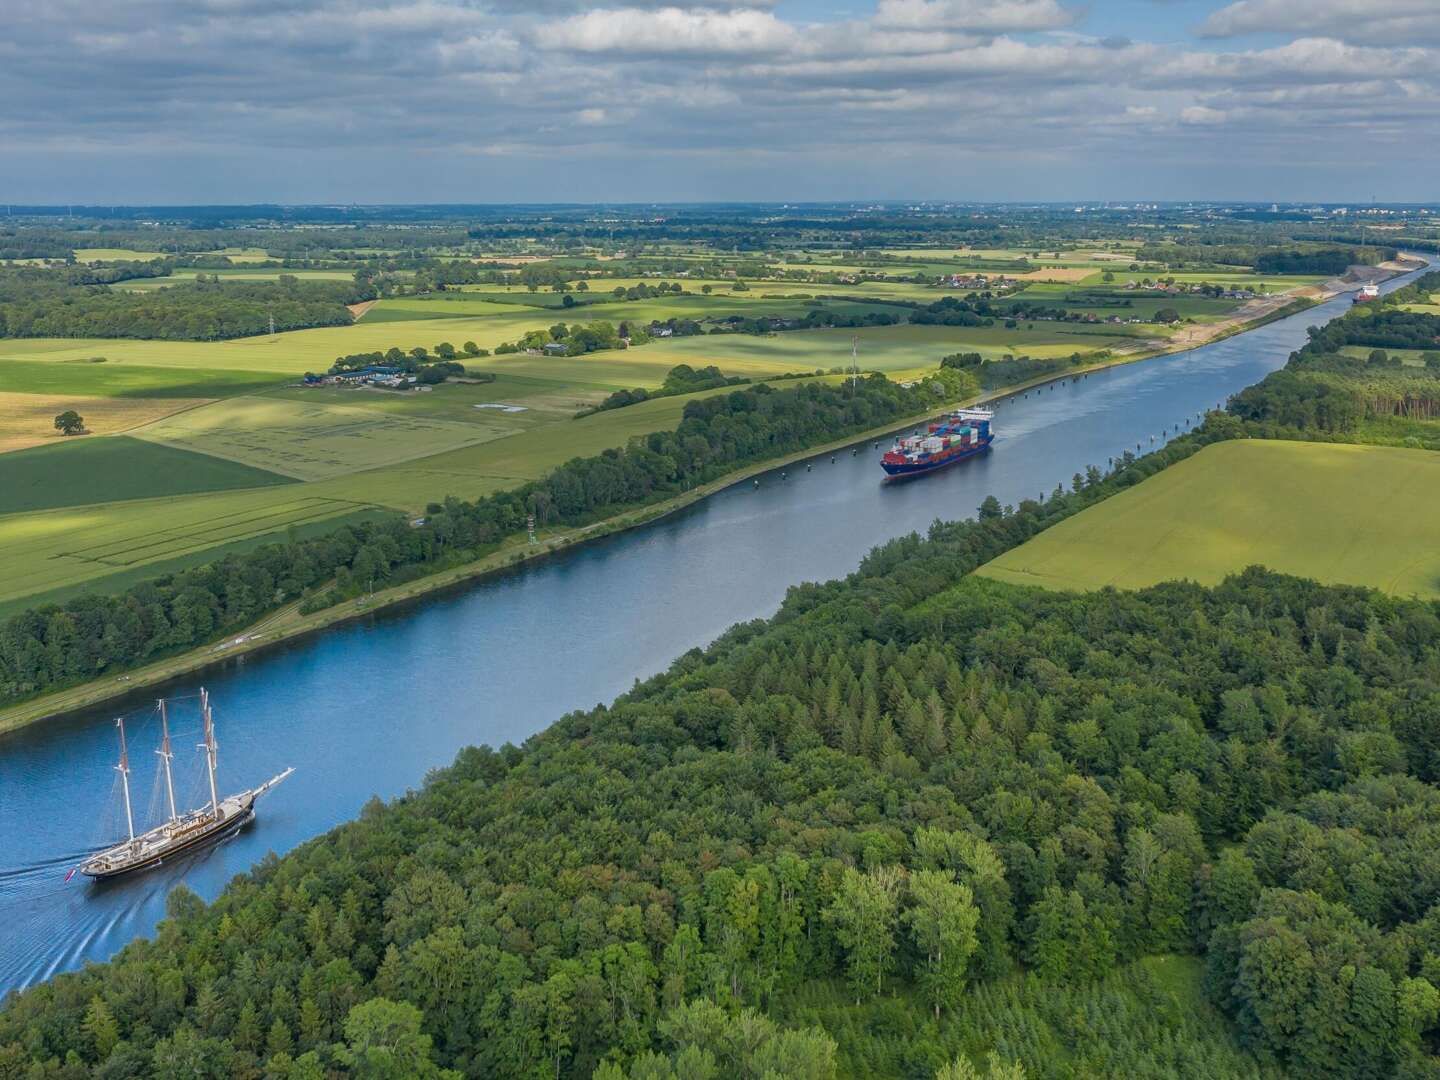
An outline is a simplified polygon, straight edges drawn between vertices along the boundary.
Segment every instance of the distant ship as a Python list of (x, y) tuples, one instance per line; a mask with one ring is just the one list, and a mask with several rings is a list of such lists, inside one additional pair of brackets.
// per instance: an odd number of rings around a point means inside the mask
[(130, 773), (123, 718), (116, 721), (119, 732), (120, 754), (117, 767), (123, 787), (128, 839), (91, 856), (77, 866), (81, 873), (93, 879), (111, 878), (158, 865), (164, 860), (234, 834), (254, 817), (254, 806), (259, 797), (286, 779), (294, 770), (290, 767), (257, 787), (222, 798), (218, 796), (215, 773), (217, 748), (213, 719), (207, 691), (200, 690), (204, 735), (200, 748), (204, 750), (211, 799), (206, 806), (183, 813), (177, 812), (171, 768), (171, 749), (165, 701), (159, 701), (162, 729), (161, 748), (156, 751), (163, 763), (169, 818), (163, 824), (136, 835), (129, 786)]
[(1358, 303), (1373, 301), (1379, 298), (1380, 295), (1378, 286), (1373, 284), (1362, 285), (1355, 295), (1353, 302)]
[(894, 446), (882, 456), (881, 464), (889, 479), (906, 479), (932, 472), (981, 453), (989, 448), (994, 438), (990, 427), (994, 412), (982, 409), (963, 409), (948, 414), (937, 422), (929, 424), (926, 434), (896, 438)]

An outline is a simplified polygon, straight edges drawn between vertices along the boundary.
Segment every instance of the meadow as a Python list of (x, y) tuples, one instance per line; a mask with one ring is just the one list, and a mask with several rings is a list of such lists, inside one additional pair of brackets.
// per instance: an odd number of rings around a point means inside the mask
[(1032, 328), (966, 327), (915, 325), (799, 331), (763, 336), (741, 335), (708, 335), (655, 341), (645, 347), (647, 359), (663, 357), (663, 368), (684, 362), (697, 367), (715, 363), (728, 373), (745, 374), (755, 369), (792, 370), (828, 369), (850, 365), (853, 342), (861, 369), (896, 374), (932, 368), (948, 353), (974, 351), (989, 359), (1024, 354), (1040, 358), (1067, 357), (1076, 352), (1087, 353), (1131, 343), (1135, 337), (1123, 328), (1092, 324), (1036, 322)]
[(0, 605), (45, 594), (53, 596), (57, 590), (92, 583), (123, 571), (147, 568), (154, 574), (173, 567), (173, 559), (216, 553), (216, 548), (284, 533), (289, 529), (339, 518), (374, 507), (313, 494), (300, 484), (280, 487), (103, 503), (0, 516), (0, 544), (6, 553), (7, 573), (0, 580)]
[[(312, 400), (243, 396), (176, 414), (137, 431), (137, 437), (151, 443), (191, 451), (304, 480), (316, 480), (435, 454), (514, 433), (514, 426), (504, 422), (504, 415), (471, 409), (475, 419), (468, 422)], [(379, 392), (358, 390), (350, 392), (356, 398), (376, 396)]]
[(351, 280), (353, 276), (350, 272), (339, 270), (317, 270), (256, 267), (252, 269), (239, 268), (233, 269), (196, 270), (182, 269), (163, 277), (130, 279), (120, 283), (115, 287), (129, 291), (144, 292), (175, 285), (192, 283), (198, 275), (203, 274), (207, 277), (214, 275), (225, 281), (273, 281), (284, 275), (311, 281), (340, 281)]
[[(1409, 349), (1389, 347), (1382, 350), (1390, 359), (1400, 361), (1403, 365), (1413, 367), (1425, 367), (1425, 353), (1438, 350)], [(1369, 355), (1375, 350), (1369, 346), (1346, 345), (1340, 348), (1339, 353), (1361, 359), (1368, 359)], [(1440, 309), (1437, 309), (1436, 314), (1440, 314)]]
[(1139, 588), (1175, 578), (1211, 584), (1254, 564), (1327, 583), (1370, 586), (1399, 596), (1440, 597), (1440, 499), (1440, 457), (1430, 451), (1389, 447), (1255, 440), (1221, 442), (1052, 528), (983, 567), (978, 573), (1004, 581), (1056, 589)]
[(131, 249), (97, 248), (75, 248), (74, 253), (76, 261), (81, 263), (122, 261), (147, 262), (165, 258), (164, 253), (153, 251), (140, 251)]
[[(264, 442), (285, 437), (262, 424), (268, 417), (294, 417), (287, 407), (317, 408), (283, 399), (239, 399), (240, 414), (261, 425), (239, 439), (226, 433), (222, 411), (214, 414), (221, 425), (207, 444), (202, 430), (189, 445), (207, 445), (207, 454), (127, 436), (81, 440), (5, 456), (0, 491), (0, 546), (7, 554), (7, 573), (0, 587), (0, 617), (39, 599), (52, 600), (88, 587), (99, 590), (129, 586), (139, 575), (166, 572), (307, 527), (336, 525), (357, 515), (402, 511), (413, 514), (449, 496), (471, 499), (540, 477), (571, 458), (596, 454), (638, 435), (677, 426), (691, 394), (657, 399), (567, 422), (517, 427), (515, 434), (405, 460), (357, 460), (343, 476), (330, 471), (321, 451), (298, 432), (281, 462), (292, 473), (309, 469), (329, 476), (301, 484), (237, 460), (267, 461)], [(524, 415), (474, 411), (481, 418), (472, 422), (428, 421), (445, 431), (473, 428), (477, 433)], [(372, 432), (408, 422), (403, 412), (355, 407), (342, 411), (365, 414)], [(434, 436), (393, 436), (387, 452), (400, 455)], [(27, 466), (25, 455), (37, 455), (37, 469)], [(211, 455), (220, 450), (233, 454), (237, 461)], [(494, 390), (494, 383), (465, 390)]]
[[(0, 339), (0, 404), (17, 402), (0, 416), (0, 449), (42, 444), (44, 468), (64, 481), (47, 495), (24, 459), (6, 460), (0, 510), (0, 541), (15, 562), (0, 605), (129, 583), (139, 574), (184, 565), (294, 529), (314, 529), (356, 514), (402, 511), (416, 515), (447, 496), (473, 498), (540, 477), (562, 462), (624, 444), (630, 437), (678, 425), (687, 397), (671, 397), (573, 419), (617, 389), (658, 387), (675, 364), (716, 365), (727, 374), (755, 379), (845, 368), (857, 342), (859, 365), (903, 379), (931, 369), (949, 352), (1048, 358), (1134, 347), (1166, 333), (1161, 327), (1044, 322), (972, 327), (909, 325), (754, 335), (714, 334), (655, 340), (641, 347), (569, 357), (514, 354), (462, 359), (469, 369), (497, 376), (489, 384), (451, 383), (413, 394), (298, 386), (305, 371), (325, 371), (338, 355), (472, 341), (486, 350), (558, 321), (632, 323), (680, 317), (804, 315), (819, 301), (836, 313), (903, 312), (888, 300), (931, 302), (954, 291), (902, 281), (840, 285), (758, 280), (736, 293), (731, 279), (714, 279), (711, 295), (701, 294), (701, 279), (684, 279), (685, 294), (621, 302), (606, 295), (615, 288), (658, 283), (656, 278), (592, 279), (581, 304), (557, 310), (565, 295), (513, 285), (488, 285), (379, 301), (355, 324), (216, 342), (55, 339)], [(60, 442), (49, 422), (65, 407), (76, 407), (96, 435)], [(1074, 284), (1035, 284), (1024, 295), (1043, 304), (1066, 302)], [(223, 278), (274, 277), (283, 271), (269, 266), (218, 271)], [(1186, 312), (1201, 318), (1233, 304), (1185, 299)], [(940, 252), (913, 253), (947, 271), (959, 265)], [(1162, 301), (1139, 301), (1121, 314), (1145, 316)], [(128, 284), (147, 289), (194, 275), (186, 270), (175, 277)], [(343, 271), (297, 271), (297, 276), (345, 277)], [(994, 251), (965, 254), (993, 259), (1019, 255)], [(264, 256), (257, 250), (228, 253), (252, 261)], [(515, 413), (485, 407), (495, 403), (520, 407)]]
[(572, 458), (590, 456), (625, 444), (631, 437), (678, 427), (685, 405), (694, 398), (726, 391), (722, 389), (650, 400), (624, 408), (602, 412), (565, 423), (535, 427), (503, 439), (477, 444), (400, 464), (307, 485), (307, 490), (338, 500), (366, 501), (410, 512), (422, 511), (428, 503), (442, 501), (448, 494), (470, 499), (541, 477)]
[(286, 484), (291, 482), (287, 477), (246, 464), (203, 453), (168, 447), (123, 435), (106, 438), (73, 439), (6, 455), (0, 475), (0, 515), (89, 504)]
[(207, 398), (156, 398), (0, 392), (0, 454), (30, 447), (57, 444), (65, 438), (54, 426), (54, 418), (58, 413), (69, 410), (77, 411), (84, 419), (87, 431), (93, 434), (113, 434), (129, 430), (183, 409), (206, 403)]

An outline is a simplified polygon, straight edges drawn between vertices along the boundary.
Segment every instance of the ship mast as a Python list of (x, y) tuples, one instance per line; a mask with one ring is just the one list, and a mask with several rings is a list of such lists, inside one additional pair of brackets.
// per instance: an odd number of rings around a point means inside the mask
[(170, 813), (170, 819), (173, 824), (178, 819), (172, 781), (171, 766), (172, 754), (165, 699), (161, 698), (158, 702), (162, 725), (162, 741), (160, 749), (155, 752), (162, 758)]
[(207, 692), (203, 687), (201, 691), (202, 712), (204, 724), (204, 741), (201, 745), (206, 752), (206, 760), (209, 783), (212, 799), (212, 811), (218, 818), (219, 808), (215, 776), (216, 754), (217, 747), (215, 739), (212, 715)]
[(119, 731), (120, 745), (120, 753), (119, 762), (116, 768), (120, 772), (122, 780), (129, 838), (132, 844), (135, 838), (129, 784), (129, 769), (123, 718), (117, 718), (116, 723)]

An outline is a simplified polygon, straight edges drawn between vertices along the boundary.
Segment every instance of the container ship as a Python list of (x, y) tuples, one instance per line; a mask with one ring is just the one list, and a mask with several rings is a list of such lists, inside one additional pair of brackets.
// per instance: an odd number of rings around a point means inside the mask
[[(204, 739), (199, 748), (204, 751), (210, 798), (207, 804), (184, 813), (177, 809), (170, 765), (172, 756), (165, 702), (158, 702), (163, 736), (158, 752), (163, 764), (168, 820), (150, 830), (136, 833), (130, 794), (130, 772), (123, 719), (117, 720), (120, 742), (120, 755), (117, 770), (121, 775), (128, 838), (85, 859), (76, 869), (91, 879), (111, 878), (159, 865), (163, 861), (234, 834), (254, 817), (254, 806), (259, 797), (288, 777), (293, 770), (289, 768), (257, 787), (221, 798), (218, 793), (215, 774), (217, 746), (208, 693), (201, 689), (201, 705)], [(67, 882), (74, 873), (74, 868), (66, 876)]]
[(1353, 303), (1362, 303), (1374, 301), (1379, 298), (1379, 287), (1373, 284), (1362, 285), (1355, 295)]
[(882, 456), (881, 464), (888, 478), (894, 480), (906, 479), (932, 472), (983, 452), (989, 448), (994, 438), (991, 428), (994, 412), (981, 409), (963, 409), (951, 413), (929, 425), (926, 433), (897, 438), (893, 447)]

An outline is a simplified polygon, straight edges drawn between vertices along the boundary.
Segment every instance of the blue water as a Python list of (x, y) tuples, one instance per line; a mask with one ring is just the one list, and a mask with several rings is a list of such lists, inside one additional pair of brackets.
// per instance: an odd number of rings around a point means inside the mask
[(1305, 339), (1305, 329), (1342, 313), (1351, 301), (1343, 299), (1221, 342), (1030, 391), (998, 405), (992, 452), (909, 484), (882, 486), (877, 451), (869, 444), (763, 475), (758, 487), (746, 480), (676, 515), (524, 569), (258, 655), (236, 658), (166, 688), (176, 746), (177, 792), (199, 796), (197, 688), (211, 690), (219, 736), (221, 790), (239, 790), (293, 764), (297, 773), (261, 803), (257, 823), (231, 841), (136, 877), (99, 885), (62, 878), (85, 851), (124, 834), (117, 811), (115, 715), (127, 714), (137, 813), (159, 809), (155, 756), (159, 728), (151, 693), (0, 738), (0, 992), (110, 955), (133, 938), (153, 932), (169, 888), (182, 881), (208, 900), (268, 851), (283, 852), (352, 816), (375, 794), (387, 799), (413, 787), (465, 744), (520, 742), (567, 711), (603, 703), (735, 623), (773, 613), (789, 584), (844, 575), (872, 546), (944, 518), (968, 517), (989, 493), (1008, 503), (1049, 492), (1089, 464), (1162, 443), (1207, 409), (1280, 366)]

